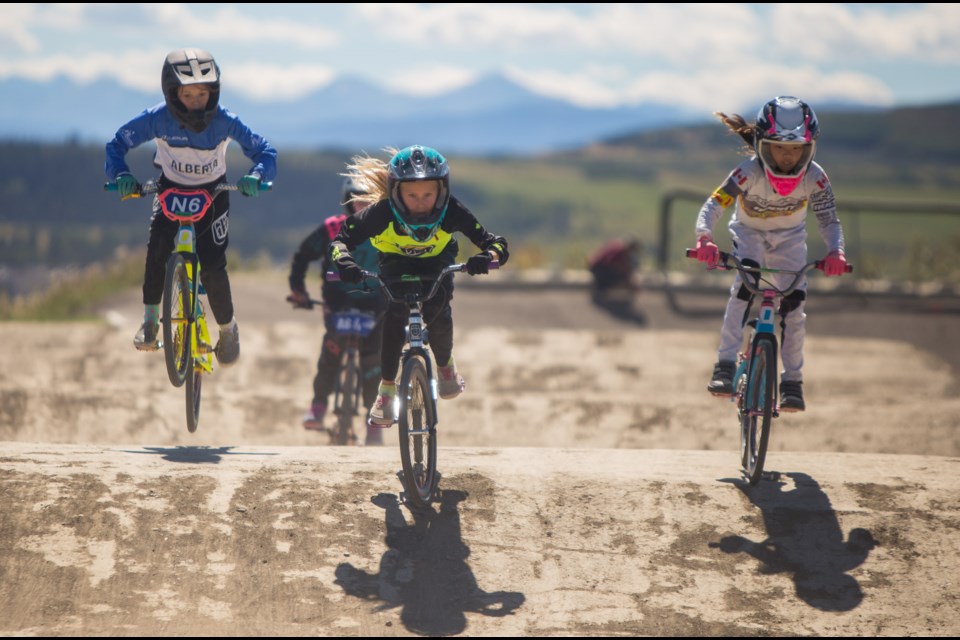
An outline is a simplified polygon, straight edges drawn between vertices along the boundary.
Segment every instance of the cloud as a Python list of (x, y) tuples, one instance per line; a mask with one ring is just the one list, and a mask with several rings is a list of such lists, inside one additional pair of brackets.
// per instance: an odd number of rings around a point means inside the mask
[(864, 6), (820, 3), (816, 4), (774, 4), (771, 22), (774, 41), (794, 45), (803, 58), (809, 60), (837, 59), (839, 51), (846, 58), (869, 59), (879, 56), (886, 58), (902, 57), (933, 60), (960, 65), (960, 4), (932, 4), (889, 7)]
[(435, 66), (404, 70), (391, 74), (385, 79), (386, 85), (395, 91), (406, 94), (427, 97), (437, 95), (469, 85), (477, 79), (477, 74), (469, 69), (452, 66), (437, 65)]

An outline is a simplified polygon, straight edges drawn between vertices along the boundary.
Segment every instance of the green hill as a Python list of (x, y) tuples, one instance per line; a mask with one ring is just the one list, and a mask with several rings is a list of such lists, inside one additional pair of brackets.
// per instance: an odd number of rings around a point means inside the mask
[[(678, 187), (706, 195), (725, 177), (738, 160), (739, 139), (718, 122), (699, 126), (653, 131), (612, 139), (582, 149), (530, 158), (492, 157), (450, 157), (454, 192), (472, 208), (487, 227), (510, 238), (518, 264), (581, 266), (587, 252), (608, 236), (630, 233), (645, 238), (650, 246), (657, 238), (662, 195)], [(103, 147), (67, 142), (57, 145), (0, 141), (0, 266), (86, 264), (111, 256), (118, 246), (144, 246), (150, 214), (148, 201), (119, 202), (115, 195), (103, 192)], [(818, 113), (823, 131), (816, 158), (831, 176), (841, 205), (854, 200), (954, 203), (960, 201), (960, 104), (859, 113)], [(243, 256), (266, 255), (285, 263), (302, 237), (326, 216), (338, 211), (339, 176), (350, 153), (343, 151), (279, 151), (279, 175), (273, 192), (254, 199), (233, 197), (231, 217), (231, 249)], [(151, 149), (142, 148), (130, 154), (131, 165), (140, 179), (152, 176)], [(959, 226), (954, 216), (933, 224), (935, 239), (956, 238)], [(239, 177), (248, 165), (234, 144), (228, 159), (231, 178)], [(688, 233), (699, 205), (691, 203), (678, 224), (677, 235)], [(904, 237), (891, 230), (896, 243)]]

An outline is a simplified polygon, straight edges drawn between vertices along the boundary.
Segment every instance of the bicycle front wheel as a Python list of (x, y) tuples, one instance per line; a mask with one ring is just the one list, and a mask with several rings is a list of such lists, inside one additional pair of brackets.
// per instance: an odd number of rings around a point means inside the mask
[(191, 357), (191, 369), (186, 377), (185, 391), (186, 401), (186, 406), (187, 428), (190, 433), (195, 432), (199, 424), (203, 368), (198, 364), (194, 364)]
[(433, 499), (438, 481), (437, 460), (436, 407), (424, 361), (421, 357), (413, 357), (404, 362), (398, 395), (400, 400), (398, 427), (406, 497), (415, 507), (428, 507)]
[(334, 410), (337, 419), (335, 432), (331, 434), (334, 444), (343, 446), (348, 444), (353, 438), (353, 425), (354, 419), (357, 414), (357, 392), (359, 381), (359, 374), (358, 352), (352, 348), (346, 348), (342, 353), (338, 374)]
[(188, 371), (192, 371), (192, 363), (189, 319), (193, 293), (185, 259), (181, 254), (172, 254), (167, 262), (163, 294), (163, 318), (162, 323), (165, 359), (169, 379), (175, 387), (181, 387), (186, 380)]
[(751, 485), (755, 485), (762, 476), (772, 421), (775, 401), (774, 394), (776, 378), (777, 356), (776, 345), (770, 337), (758, 337), (751, 346), (751, 354), (745, 387), (740, 399), (741, 443), (741, 458), (745, 475)]

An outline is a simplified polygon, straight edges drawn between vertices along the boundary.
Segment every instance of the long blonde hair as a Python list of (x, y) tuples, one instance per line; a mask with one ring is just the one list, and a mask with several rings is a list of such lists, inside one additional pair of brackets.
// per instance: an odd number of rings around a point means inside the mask
[[(389, 197), (388, 180), (388, 164), (383, 160), (365, 154), (354, 156), (347, 165), (347, 173), (340, 174), (351, 179), (367, 193), (353, 195), (347, 203), (359, 202), (366, 206), (376, 203)], [(390, 159), (400, 151), (391, 146), (384, 149)]]
[(740, 136), (746, 143), (742, 150), (745, 155), (753, 155), (755, 152), (755, 146), (757, 138), (757, 130), (755, 124), (748, 124), (742, 116), (738, 114), (733, 114), (729, 116), (721, 112), (713, 112), (716, 117), (734, 133)]

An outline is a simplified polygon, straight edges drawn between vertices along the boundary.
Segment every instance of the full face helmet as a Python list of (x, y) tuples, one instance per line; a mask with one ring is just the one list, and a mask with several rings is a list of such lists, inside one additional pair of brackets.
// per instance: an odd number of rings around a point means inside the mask
[[(449, 186), (449, 168), (446, 159), (434, 149), (417, 145), (403, 149), (395, 154), (388, 164), (388, 180), (389, 201), (396, 221), (409, 236), (421, 242), (425, 241), (434, 235), (442, 222), (448, 207), (450, 195)], [(415, 181), (438, 181), (438, 196), (432, 211), (428, 214), (414, 217), (409, 212), (403, 202), (400, 192), (401, 183)]]
[[(795, 189), (802, 179), (815, 153), (816, 140), (820, 132), (818, 120), (812, 108), (804, 102), (792, 96), (780, 96), (766, 103), (758, 113), (756, 124), (756, 152), (770, 183), (780, 195), (788, 195)], [(798, 162), (788, 171), (781, 170), (775, 161), (771, 149), (771, 144), (799, 145), (803, 147), (803, 152)]]
[(366, 195), (368, 192), (354, 176), (347, 176), (344, 180), (341, 187), (341, 202), (345, 214), (349, 216), (353, 214), (354, 212), (350, 203), (351, 199), (355, 196)]
[[(202, 132), (211, 122), (217, 111), (220, 94), (220, 71), (212, 55), (206, 51), (199, 49), (180, 49), (170, 53), (166, 58), (162, 69), (161, 84), (167, 106), (175, 118), (186, 127), (195, 132)], [(210, 94), (206, 107), (202, 110), (189, 111), (177, 95), (180, 86), (201, 85), (209, 86)]]

